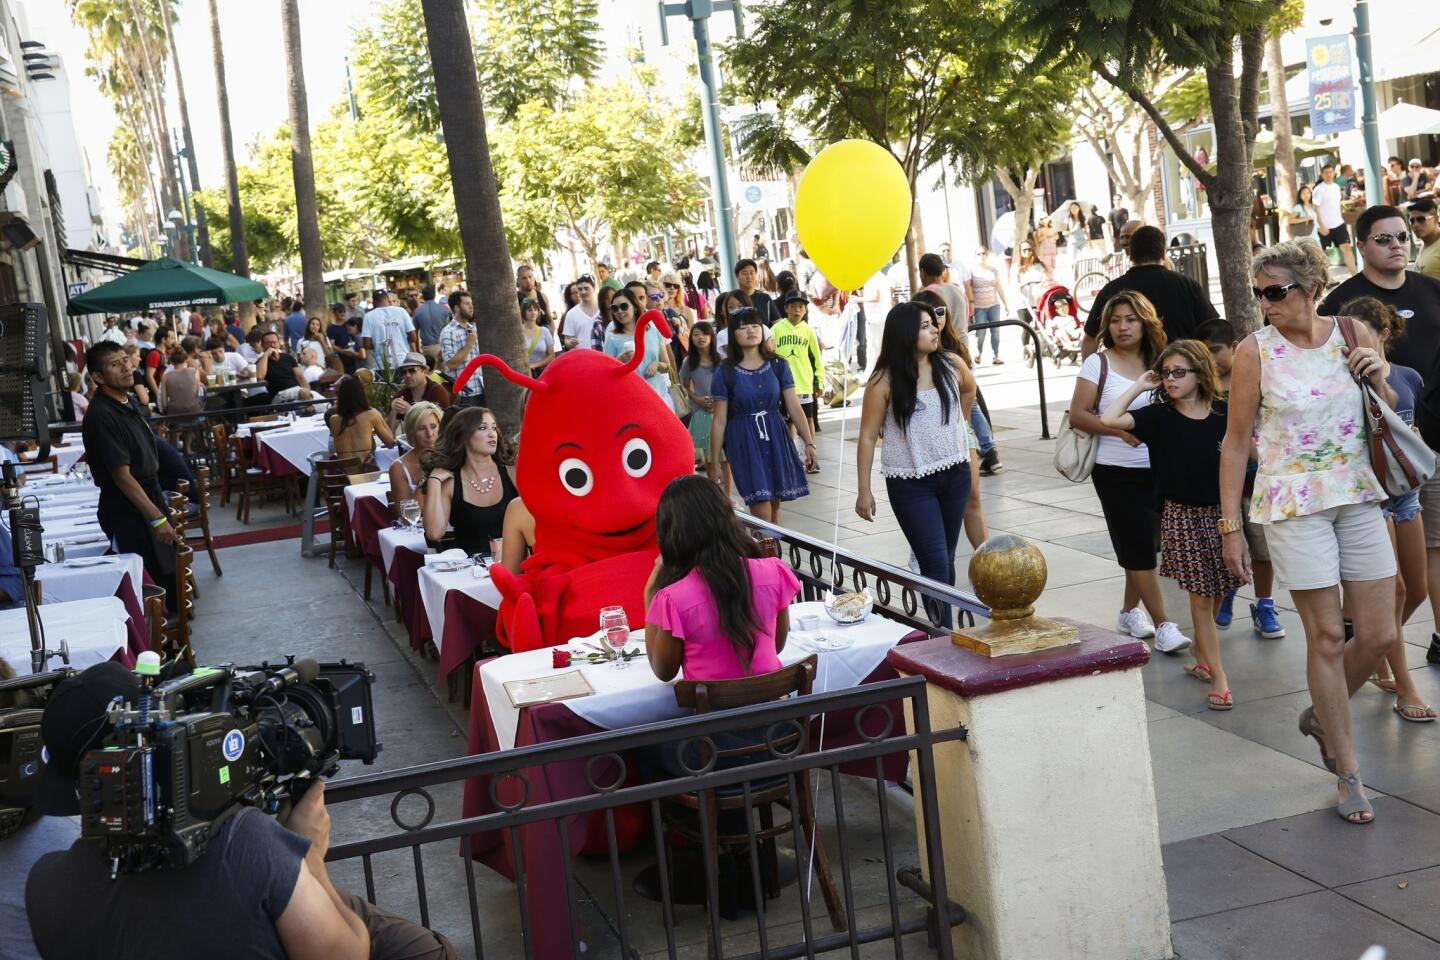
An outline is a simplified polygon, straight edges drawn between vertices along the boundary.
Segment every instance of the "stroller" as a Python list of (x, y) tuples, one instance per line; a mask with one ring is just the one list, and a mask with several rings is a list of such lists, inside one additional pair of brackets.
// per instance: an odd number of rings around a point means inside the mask
[[(1034, 314), (1024, 318), (1036, 332), (1042, 354), (1053, 359), (1058, 369), (1067, 360), (1078, 365), (1080, 361), (1083, 324), (1077, 313), (1075, 300), (1069, 289), (1062, 284), (1051, 282), (1034, 299)], [(1027, 337), (1024, 349), (1027, 367), (1035, 364), (1034, 347)]]

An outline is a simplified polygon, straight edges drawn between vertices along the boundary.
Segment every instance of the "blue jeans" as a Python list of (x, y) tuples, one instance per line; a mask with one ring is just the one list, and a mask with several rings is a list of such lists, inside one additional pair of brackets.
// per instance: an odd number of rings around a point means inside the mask
[[(987, 332), (990, 336), (993, 358), (998, 358), (999, 348), (999, 328), (976, 330), (976, 360), (978, 361), (983, 353)], [(989, 307), (976, 307), (972, 323), (977, 324), (992, 322), (997, 322), (1003, 319), (1001, 304), (997, 303)]]
[[(972, 484), (968, 460), (931, 475), (918, 478), (886, 478), (888, 496), (900, 527), (916, 556), (922, 576), (951, 586), (955, 581), (954, 555), (962, 529), (964, 513)], [(942, 623), (947, 627), (953, 626), (950, 607), (945, 605)]]
[(970, 416), (970, 424), (975, 433), (979, 446), (979, 451), (982, 456), (987, 455), (994, 449), (993, 434), (989, 423), (978, 403), (973, 404)]

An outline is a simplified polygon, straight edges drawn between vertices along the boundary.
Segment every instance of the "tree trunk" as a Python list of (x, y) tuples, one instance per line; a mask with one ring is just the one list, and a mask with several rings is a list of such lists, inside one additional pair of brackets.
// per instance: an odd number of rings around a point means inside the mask
[[(516, 371), (527, 371), (526, 346), (522, 337), (514, 281), (489, 145), (469, 25), (464, 0), (422, 0), (430, 58), (434, 71), (437, 99), (449, 164), (468, 282), (479, 320), (477, 338), (480, 352), (499, 356)], [(522, 389), (492, 373), (485, 377), (486, 400), (507, 436), (519, 430), (523, 407)]]
[[(169, 223), (175, 223), (167, 218), (171, 210), (179, 210), (183, 203), (178, 178), (177, 158), (171, 145), (163, 93), (163, 61), (153, 51), (149, 40), (146, 20), (136, 0), (129, 0), (129, 7), (134, 18), (136, 31), (141, 53), (141, 96), (149, 100), (156, 128), (156, 143), (161, 170), (162, 193), (166, 194), (164, 215)], [(179, 259), (193, 259), (193, 254), (182, 224), (175, 224), (176, 243), (173, 253)]]
[(319, 229), (314, 170), (311, 152), (308, 110), (303, 70), (298, 0), (282, 0), (282, 17), (288, 81), (288, 99), (292, 146), (292, 167), (295, 191), (298, 244), (301, 258), (304, 306), (307, 317), (322, 317), (326, 316), (326, 301), (323, 280), (323, 248)]
[(1292, 210), (1296, 202), (1297, 166), (1290, 123), (1288, 104), (1285, 94), (1285, 71), (1279, 34), (1269, 34), (1266, 43), (1269, 91), (1275, 137), (1276, 201), (1280, 214), (1281, 238), (1284, 239), (1285, 214)]
[(160, 0), (160, 7), (176, 85), (187, 164), (190, 180), (192, 213), (197, 230), (199, 259), (203, 267), (213, 266), (208, 229), (203, 212), (194, 200), (194, 194), (200, 190), (197, 159), (188, 111), (188, 106), (178, 54), (173, 32), (172, 13), (169, 0)]
[(1039, 175), (1039, 169), (1027, 168), (1023, 182), (1018, 184), (1007, 170), (998, 170), (997, 177), (1011, 199), (1014, 206), (1015, 218), (1015, 236), (1012, 245), (1012, 259), (1018, 260), (1018, 246), (1032, 231), (1031, 221), (1033, 210), (1033, 190)]
[(1257, 327), (1257, 315), (1251, 291), (1249, 222), (1253, 200), (1250, 154), (1233, 67), (1233, 55), (1227, 52), (1221, 61), (1206, 68), (1206, 80), (1215, 130), (1216, 170), (1213, 180), (1206, 186), (1212, 214), (1212, 226), (1224, 307), (1223, 314), (1242, 336)]
[[(213, 60), (216, 78), (217, 104), (226, 181), (227, 203), (231, 248), (231, 269), (237, 275), (249, 278), (250, 270), (244, 220), (238, 184), (238, 177), (231, 126), (222, 34), (218, 17), (217, 0), (209, 0)], [(240, 303), (240, 326), (247, 331), (255, 320), (255, 309), (253, 303), (247, 301)]]

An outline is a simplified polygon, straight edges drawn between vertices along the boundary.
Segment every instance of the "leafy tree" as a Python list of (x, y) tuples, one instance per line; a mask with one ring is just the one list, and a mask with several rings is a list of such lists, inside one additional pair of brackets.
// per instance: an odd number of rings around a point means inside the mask
[(397, 130), (411, 136), (434, 137), (440, 129), (439, 110), (430, 58), (425, 42), (424, 18), (420, 0), (391, 0), (378, 8), (375, 21), (356, 28), (352, 40), (355, 92), (361, 115), (367, 124)]
[[(772, 102), (778, 107), (773, 119), (757, 118), (743, 131), (748, 163), (764, 168), (791, 169), (809, 152), (793, 129), (803, 130), (821, 145), (847, 138), (867, 138), (890, 151), (905, 172), (913, 193), (921, 172), (943, 161), (966, 163), (967, 176), (995, 172), (1014, 189), (1018, 205), (1028, 205), (1030, 195), (1009, 173), (1017, 168), (1032, 183), (1040, 164), (1065, 142), (1065, 122), (1057, 107), (1069, 102), (1070, 70), (1034, 69), (994, 3), (926, 3), (921, 0), (788, 0), (753, 8), (749, 35), (729, 44), (723, 59), (738, 96), (757, 104)], [(913, 283), (924, 246), (917, 202), (905, 243)]]
[(524, 104), (537, 101), (555, 109), (565, 100), (574, 83), (595, 80), (603, 63), (604, 46), (599, 37), (599, 0), (478, 0), (476, 61), (482, 92), (488, 108), (503, 122), (514, 118)]
[(319, 224), (318, 200), (312, 150), (308, 102), (303, 69), (298, 0), (280, 0), (287, 76), (287, 95), (291, 136), (291, 166), (294, 184), (294, 211), (302, 270), (305, 313), (310, 316), (323, 316), (326, 306), (323, 278), (323, 247)]
[[(1278, 10), (1281, 0), (1188, 0), (1184, 3), (1118, 3), (1113, 0), (1012, 0), (1020, 22), (1042, 47), (1042, 62), (1080, 62), (1135, 101), (1152, 120), (1179, 160), (1207, 192), (1210, 207), (1226, 317), (1242, 329), (1253, 327), (1257, 317), (1250, 292), (1248, 223), (1251, 206), (1251, 155), (1258, 128), (1258, 95), (1266, 26)], [(1203, 71), (1215, 133), (1215, 171), (1211, 173), (1195, 160), (1144, 86), (1144, 76), (1156, 65)]]
[[(698, 215), (703, 195), (698, 179), (680, 152), (658, 146), (677, 139), (678, 111), (671, 104), (653, 99), (623, 80), (592, 88), (565, 108), (555, 111), (536, 100), (523, 105), (513, 120), (498, 133), (496, 170), (502, 186), (502, 207), (506, 212), (507, 230), (518, 252), (538, 253), (544, 240), (568, 230), (594, 263), (604, 241), (663, 230)], [(510, 235), (512, 217), (518, 229)]]

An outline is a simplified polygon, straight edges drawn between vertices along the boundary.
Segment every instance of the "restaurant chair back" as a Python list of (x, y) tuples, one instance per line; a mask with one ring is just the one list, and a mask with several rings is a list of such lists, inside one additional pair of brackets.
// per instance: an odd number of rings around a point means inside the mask
[(313, 469), (319, 473), (322, 494), (327, 510), (330, 526), (329, 566), (334, 569), (337, 550), (344, 543), (348, 520), (344, 491), (349, 484), (350, 471), (358, 471), (361, 465), (361, 458), (351, 456), (339, 458), (316, 460)]
[(209, 556), (215, 576), (222, 576), (222, 571), (216, 554), (211, 531), (209, 509), (209, 495), (210, 491), (209, 474), (209, 467), (201, 465), (195, 471), (200, 494), (198, 504), (198, 514), (190, 520), (189, 525), (198, 531), (197, 545), (202, 542)]
[[(777, 838), (792, 834), (792, 821), (776, 823), (773, 806), (791, 807), (790, 780), (782, 776), (751, 782), (748, 800), (740, 786), (680, 794), (662, 799), (662, 818), (665, 823), (665, 863), (674, 886), (672, 837), (678, 835), (695, 844), (704, 846), (710, 881), (722, 901), (729, 892), (719, 888), (719, 857), (722, 850), (735, 854), (748, 851), (754, 837), (765, 894), (772, 897), (780, 893)], [(818, 657), (814, 654), (795, 664), (767, 674), (721, 681), (681, 681), (674, 685), (676, 704), (700, 714), (766, 703), (793, 696), (806, 696), (812, 691)], [(770, 759), (772, 748), (785, 756), (809, 750), (809, 724), (799, 722), (791, 732), (764, 729), (743, 732), (732, 747), (714, 747), (701, 742), (702, 752), (714, 754), (715, 768), (728, 768)], [(831, 873), (825, 846), (817, 832), (809, 770), (794, 774), (800, 811), (789, 810), (791, 818), (798, 818), (807, 843), (814, 846), (815, 870), (834, 930), (845, 931), (848, 921)], [(746, 827), (735, 828), (733, 816), (721, 819), (723, 813), (742, 815)], [(712, 757), (702, 755), (700, 766), (708, 766)], [(752, 815), (758, 815), (759, 827), (754, 828)], [(805, 896), (803, 876), (798, 882)], [(705, 844), (707, 833), (714, 843)], [(668, 744), (667, 751), (680, 745)]]
[(57, 454), (52, 454), (42, 459), (22, 460), (20, 464), (22, 473), (35, 475), (59, 473), (59, 462)]
[(214, 424), (211, 429), (217, 460), (217, 478), (221, 494), (220, 504), (223, 508), (228, 505), (232, 487), (238, 480), (236, 469), (238, 464), (231, 444), (226, 426), (223, 422)]
[(194, 596), (191, 569), (193, 558), (193, 549), (187, 545), (182, 544), (176, 548), (175, 595), (175, 612), (165, 619), (163, 659), (170, 659), (179, 655), (193, 664), (195, 660), (190, 622), (194, 615)]
[(165, 604), (166, 592), (163, 586), (152, 583), (144, 583), (142, 589), (144, 612), (149, 624), (150, 648), (164, 656), (166, 643), (164, 630), (166, 621), (166, 608)]

